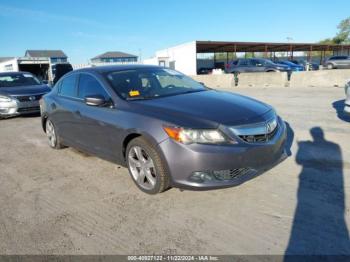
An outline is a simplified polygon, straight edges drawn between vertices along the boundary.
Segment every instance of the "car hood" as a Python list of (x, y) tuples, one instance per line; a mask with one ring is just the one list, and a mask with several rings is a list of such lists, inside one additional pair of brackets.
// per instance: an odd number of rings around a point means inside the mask
[(266, 120), (264, 115), (272, 109), (272, 107), (256, 100), (240, 95), (222, 91), (209, 90), (166, 97), (147, 100), (140, 100), (131, 102), (136, 106), (138, 111), (141, 110), (144, 114), (151, 113), (156, 114), (161, 119), (187, 127), (197, 128), (200, 127), (223, 125), (241, 125), (264, 121)]
[(37, 94), (42, 94), (50, 92), (52, 90), (46, 85), (35, 85), (31, 86), (27, 86), (9, 87), (0, 87), (0, 94), (10, 96), (30, 95)]

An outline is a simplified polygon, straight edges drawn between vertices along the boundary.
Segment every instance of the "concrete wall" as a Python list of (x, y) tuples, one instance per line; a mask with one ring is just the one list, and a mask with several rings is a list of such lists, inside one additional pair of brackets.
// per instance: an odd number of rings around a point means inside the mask
[(324, 70), (316, 71), (300, 72), (292, 74), (289, 85), (292, 87), (325, 87), (344, 86), (347, 80), (350, 79), (350, 69), (338, 69), (334, 70)]
[(206, 86), (214, 88), (221, 88), (226, 89), (224, 88), (247, 87), (283, 87), (287, 86), (288, 80), (287, 73), (271, 72), (267, 73), (243, 73), (238, 75), (238, 86), (235, 85), (235, 78), (233, 74), (213, 75), (202, 75), (190, 76), (194, 79), (199, 82), (203, 82)]
[(287, 73), (278, 72), (260, 73), (243, 73), (238, 75), (238, 85), (235, 87), (235, 80), (233, 74), (213, 75), (200, 75), (190, 76), (198, 82), (202, 82), (209, 87), (223, 89), (239, 87), (247, 88), (252, 87), (268, 87), (272, 88), (277, 87), (303, 88), (312, 87), (343, 87), (350, 78), (350, 69), (325, 70), (292, 73), (290, 81), (288, 81)]
[(288, 78), (287, 73), (283, 72), (268, 72), (264, 73), (243, 73), (238, 75), (238, 87), (283, 87), (287, 86), (288, 80)]
[(231, 74), (224, 74), (222, 75), (195, 75), (190, 77), (194, 79), (195, 80), (203, 83), (207, 86), (213, 88), (223, 89), (230, 88), (234, 88), (234, 76)]

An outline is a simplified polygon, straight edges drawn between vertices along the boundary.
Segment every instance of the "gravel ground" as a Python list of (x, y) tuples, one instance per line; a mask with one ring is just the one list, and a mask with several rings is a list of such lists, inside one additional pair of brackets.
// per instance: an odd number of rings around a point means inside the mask
[[(41, 130), (39, 117), (20, 117), (0, 121), (0, 254), (209, 254), (283, 254), (287, 253), (350, 254), (349, 230), (350, 220), (349, 208), (350, 204), (350, 120), (337, 112), (344, 98), (344, 91), (340, 88), (321, 89), (317, 88), (303, 89), (280, 88), (264, 89), (236, 89), (236, 92), (248, 95), (272, 104), (290, 126), (294, 137), (291, 149), (292, 155), (279, 165), (260, 176), (238, 187), (202, 192), (172, 189), (155, 196), (149, 196), (138, 190), (130, 178), (126, 169), (69, 148), (61, 150), (51, 150), (47, 144), (45, 135)], [(310, 134), (313, 129), (314, 140)]]

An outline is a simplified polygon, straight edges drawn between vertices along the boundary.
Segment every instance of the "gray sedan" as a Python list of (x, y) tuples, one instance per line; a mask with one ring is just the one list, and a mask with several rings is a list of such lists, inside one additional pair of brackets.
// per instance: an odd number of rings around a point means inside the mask
[(71, 72), (64, 76), (54, 87), (52, 91), (41, 99), (42, 125), (51, 147), (56, 149), (69, 146), (128, 167), (130, 175), (138, 187), (146, 193), (153, 194), (161, 192), (170, 187), (176, 187), (198, 189), (221, 188), (240, 184), (279, 162), (283, 156), (286, 137), (286, 129), (285, 124), (272, 107), (264, 103), (240, 95), (212, 90), (176, 71), (154, 66), (131, 65), (88, 68)]

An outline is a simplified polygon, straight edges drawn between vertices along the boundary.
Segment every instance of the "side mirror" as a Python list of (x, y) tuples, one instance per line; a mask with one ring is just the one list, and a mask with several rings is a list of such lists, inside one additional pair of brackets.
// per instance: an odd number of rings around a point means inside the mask
[(48, 85), (49, 83), (49, 81), (47, 80), (42, 80), (42, 83)]
[(84, 100), (87, 105), (92, 106), (102, 106), (106, 104), (106, 101), (104, 97), (100, 95), (93, 95), (89, 96), (86, 96)]

